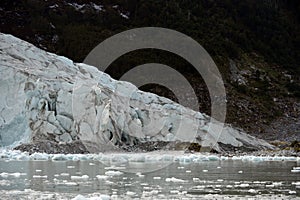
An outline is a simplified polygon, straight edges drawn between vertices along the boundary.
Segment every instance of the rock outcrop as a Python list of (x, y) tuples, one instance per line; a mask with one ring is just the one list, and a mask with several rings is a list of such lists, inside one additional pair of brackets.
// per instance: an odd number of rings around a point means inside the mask
[(235, 147), (245, 147), (253, 149), (262, 149), (273, 148), (267, 142), (253, 137), (226, 124), (221, 134), (217, 134), (210, 127), (210, 116), (191, 110), (169, 100), (151, 93), (146, 93), (139, 90), (131, 83), (114, 80), (108, 75), (91, 66), (80, 63), (74, 63), (67, 58), (46, 52), (28, 43), (10, 35), (0, 34), (0, 52), (1, 56), (0, 69), (0, 142), (1, 146), (16, 145), (20, 141), (30, 143), (42, 141), (48, 141), (65, 144), (80, 141), (89, 152), (95, 152), (118, 149), (123, 146), (133, 146), (138, 143), (153, 141), (176, 141), (197, 143), (203, 147), (208, 147), (221, 152), (223, 144)]

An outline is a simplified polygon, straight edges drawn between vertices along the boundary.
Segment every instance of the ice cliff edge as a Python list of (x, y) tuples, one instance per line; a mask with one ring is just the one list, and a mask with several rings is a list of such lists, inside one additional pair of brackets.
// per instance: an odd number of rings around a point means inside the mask
[(81, 141), (91, 153), (117, 148), (121, 146), (131, 146), (141, 142), (152, 141), (170, 141), (195, 142), (204, 147), (210, 147), (218, 151), (222, 150), (222, 144), (234, 147), (247, 147), (257, 149), (267, 149), (273, 147), (266, 142), (253, 137), (228, 125), (225, 125), (222, 134), (216, 134), (209, 129), (210, 116), (191, 110), (169, 100), (151, 93), (142, 92), (130, 83), (114, 80), (108, 75), (91, 66), (79, 63), (75, 63), (64, 57), (49, 53), (15, 37), (0, 33), (0, 95), (0, 146), (5, 146), (16, 144), (20, 141), (29, 143), (39, 141), (49, 141), (59, 143), (71, 143), (77, 141)]

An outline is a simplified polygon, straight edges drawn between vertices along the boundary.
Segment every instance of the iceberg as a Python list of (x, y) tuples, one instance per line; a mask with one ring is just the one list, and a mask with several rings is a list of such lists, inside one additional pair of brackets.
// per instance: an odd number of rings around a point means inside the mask
[[(222, 132), (219, 136), (212, 130), (208, 128), (211, 122), (210, 117), (182, 106), (166, 98), (138, 90), (136, 86), (128, 82), (114, 80), (107, 74), (94, 67), (81, 63), (75, 63), (68, 58), (44, 51), (27, 42), (10, 35), (0, 33), (0, 52), (1, 56), (0, 67), (0, 146), (4, 147), (11, 146), (16, 146), (22, 143), (32, 143), (44, 141), (47, 146), (47, 141), (59, 144), (68, 144), (79, 140), (91, 154), (106, 151), (120, 151), (122, 146), (132, 146), (149, 141), (175, 141), (197, 143), (203, 147), (208, 147), (217, 151), (222, 151), (225, 144), (236, 148), (265, 149), (273, 149), (272, 145), (263, 140), (251, 136), (240, 130), (225, 124)], [(51, 158), (55, 160), (65, 160), (64, 156), (58, 155)], [(43, 154), (32, 156), (37, 159), (45, 159)], [(190, 162), (193, 158), (182, 158), (181, 162)], [(144, 158), (138, 157), (135, 162), (141, 162)], [(215, 160), (214, 156), (208, 159)]]

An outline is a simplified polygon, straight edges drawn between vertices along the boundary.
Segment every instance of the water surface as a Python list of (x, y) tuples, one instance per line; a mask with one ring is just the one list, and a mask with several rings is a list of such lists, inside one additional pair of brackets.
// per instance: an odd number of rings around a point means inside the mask
[[(259, 162), (236, 160), (228, 160), (210, 161), (199, 163), (191, 163), (187, 164), (173, 163), (159, 170), (147, 173), (140, 173), (151, 164), (143, 162), (128, 163), (118, 167), (104, 165), (102, 162), (93, 160), (79, 161), (14, 161), (2, 160), (0, 163), (0, 187), (2, 199), (25, 199), (30, 196), (48, 198), (63, 198), (70, 199), (75, 197), (79, 194), (87, 196), (104, 194), (116, 199), (125, 198), (181, 199), (182, 197), (194, 199), (213, 197), (245, 197), (247, 196), (260, 198), (277, 197), (295, 199), (300, 198), (300, 173), (294, 173), (290, 171), (300, 163), (283, 161), (269, 161)], [(134, 173), (125, 173), (122, 169), (130, 170)]]

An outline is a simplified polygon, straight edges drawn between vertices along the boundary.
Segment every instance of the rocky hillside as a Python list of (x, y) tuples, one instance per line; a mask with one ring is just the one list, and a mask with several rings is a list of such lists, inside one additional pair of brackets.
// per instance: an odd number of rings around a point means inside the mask
[[(170, 0), (166, 1), (152, 0), (95, 0), (91, 1), (81, 0), (47, 0), (43, 1), (31, 0), (2, 0), (0, 4), (0, 30), (5, 33), (9, 33), (28, 41), (45, 50), (68, 57), (77, 62), (82, 62), (86, 55), (98, 44), (105, 39), (119, 32), (133, 28), (148, 26), (164, 27), (176, 30), (186, 34), (198, 41), (210, 54), (217, 64), (223, 76), (228, 97), (228, 111), (227, 122), (239, 127), (256, 136), (270, 140), (300, 140), (300, 92), (300, 62), (299, 58), (300, 34), (299, 22), (300, 2), (295, 0), (231, 1), (218, 0), (202, 1)], [(177, 56), (164, 51), (154, 50), (141, 50), (124, 55), (114, 62), (107, 71), (113, 77), (117, 79), (125, 72), (135, 66), (149, 62), (166, 64), (173, 67), (182, 73), (191, 83), (199, 98), (199, 110), (210, 115), (210, 101), (207, 89), (203, 81), (190, 65)], [(174, 95), (169, 91), (156, 85), (147, 85), (141, 88), (175, 100)]]

